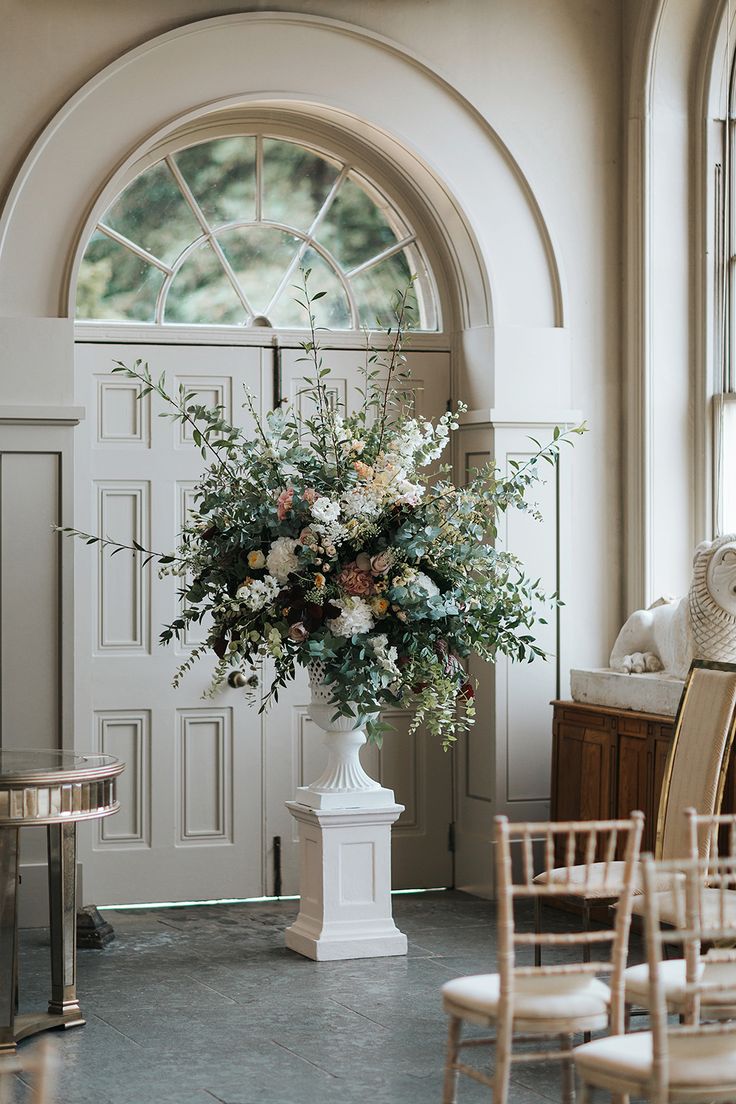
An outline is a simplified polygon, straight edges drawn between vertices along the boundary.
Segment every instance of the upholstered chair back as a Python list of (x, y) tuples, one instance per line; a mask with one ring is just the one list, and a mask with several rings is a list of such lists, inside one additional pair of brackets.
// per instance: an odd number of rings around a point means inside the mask
[[(691, 844), (689, 824), (681, 813), (690, 806), (699, 814), (708, 816), (720, 811), (727, 766), (736, 728), (736, 665), (695, 661), (688, 674), (677, 715), (673, 739), (666, 766), (658, 814), (656, 853), (658, 860), (689, 857)], [(709, 833), (701, 833), (697, 852), (701, 858), (707, 857)]]

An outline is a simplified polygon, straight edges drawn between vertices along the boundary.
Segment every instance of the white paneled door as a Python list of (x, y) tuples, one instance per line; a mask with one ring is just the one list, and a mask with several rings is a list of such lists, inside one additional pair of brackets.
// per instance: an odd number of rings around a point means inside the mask
[[(158, 646), (158, 632), (177, 612), (177, 580), (158, 577), (154, 563), (143, 569), (127, 552), (111, 557), (93, 546), (76, 549), (76, 728), (78, 749), (113, 753), (126, 761), (120, 815), (81, 831), (85, 899), (101, 904), (239, 898), (273, 893), (279, 868), (282, 893), (298, 892), (294, 828), (284, 806), (296, 787), (318, 775), (323, 760), (319, 732), (306, 716), (307, 680), (299, 680), (264, 719), (233, 689), (221, 689), (213, 698), (203, 698), (215, 660), (200, 660), (175, 691), (170, 684), (175, 670), (198, 640), (194, 637), (174, 648)], [(272, 348), (124, 344), (83, 342), (77, 345), (77, 386), (88, 415), (77, 437), (75, 527), (163, 551), (173, 550), (203, 462), (183, 427), (159, 416), (162, 406), (154, 395), (139, 401), (136, 382), (112, 373), (113, 361), (147, 360), (155, 376), (165, 371), (170, 390), (181, 382), (209, 405), (222, 405), (233, 422), (250, 428), (241, 400), (245, 384), (263, 411), (274, 399), (274, 357)], [(364, 763), (408, 808), (395, 829), (394, 866), (396, 887), (450, 885), (453, 878), (447, 831), (451, 818), (451, 760), (422, 733), (407, 737), (408, 718), (400, 714), (388, 718), (398, 730), (386, 738), (383, 750), (368, 749)], [(441, 414), (449, 391), (448, 355), (440, 353), (412, 353), (420, 411)], [(353, 401), (360, 355), (342, 350), (329, 356), (341, 400)], [(283, 393), (296, 395), (304, 368), (294, 350), (283, 350)]]

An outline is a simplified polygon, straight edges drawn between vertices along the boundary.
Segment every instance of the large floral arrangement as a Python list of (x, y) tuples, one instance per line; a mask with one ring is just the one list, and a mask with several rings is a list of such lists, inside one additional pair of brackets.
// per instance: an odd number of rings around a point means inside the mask
[[(455, 487), (439, 464), (463, 406), (433, 422), (416, 415), (403, 345), (411, 309), (411, 287), (398, 296), (385, 350), (366, 352), (360, 407), (351, 413), (333, 406), (319, 344), (307, 271), (302, 292), (311, 331), (302, 355), (310, 364), (299, 406), (275, 410), (261, 419), (245, 394), (257, 431), (250, 437), (224, 421), (222, 411), (201, 407), (192, 393), (167, 394), (164, 376), (155, 382), (144, 362), (114, 368), (141, 382), (141, 394), (159, 393), (172, 417), (188, 424), (207, 465), (195, 492), (196, 507), (173, 554), (154, 553), (135, 544), (135, 552), (181, 578), (182, 613), (160, 634), (163, 644), (182, 637), (189, 623), (209, 618), (210, 632), (177, 672), (175, 684), (202, 654), (212, 649), (218, 657), (212, 690), (236, 667), (250, 672), (245, 689), (266, 707), (301, 666), (320, 659), (338, 714), (365, 716), (369, 736), (379, 740), (383, 728), (376, 711), (382, 706), (411, 707), (414, 727), (424, 723), (448, 745), (474, 720), (473, 688), (462, 661), (472, 654), (491, 661), (500, 653), (522, 661), (543, 655), (530, 632), (543, 594), (511, 553), (494, 548), (498, 515), (510, 507), (534, 511), (525, 496), (545, 460), (553, 464), (563, 441), (584, 428), (559, 431), (524, 464), (513, 462), (506, 476), (492, 464), (474, 473), (465, 487)], [(111, 538), (63, 530), (119, 550), (125, 547)], [(260, 692), (258, 672), (267, 671), (268, 691)]]

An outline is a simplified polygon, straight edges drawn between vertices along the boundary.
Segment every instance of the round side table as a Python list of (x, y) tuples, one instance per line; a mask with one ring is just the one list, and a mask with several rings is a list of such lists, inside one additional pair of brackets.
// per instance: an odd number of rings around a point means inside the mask
[[(84, 1024), (76, 994), (76, 826), (79, 821), (104, 817), (119, 811), (115, 783), (125, 764), (110, 756), (84, 756), (62, 751), (0, 749), (0, 1054), (13, 1052), (20, 1038), (55, 1027), (69, 1027)], [(24, 827), (46, 825), (48, 837), (51, 964), (51, 997), (47, 1012), (17, 1015), (17, 890), (19, 879), (19, 830)]]

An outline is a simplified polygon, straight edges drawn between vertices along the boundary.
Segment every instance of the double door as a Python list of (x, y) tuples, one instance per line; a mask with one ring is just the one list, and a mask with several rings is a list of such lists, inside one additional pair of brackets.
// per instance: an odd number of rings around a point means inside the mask
[[(76, 549), (75, 587), (76, 739), (78, 749), (113, 754), (124, 760), (121, 813), (79, 833), (85, 897), (99, 904), (243, 898), (271, 894), (278, 882), (284, 894), (298, 893), (296, 832), (283, 803), (321, 772), (324, 762), (321, 734), (307, 716), (307, 678), (299, 677), (265, 716), (245, 702), (242, 692), (227, 687), (204, 699), (216, 657), (199, 659), (174, 691), (171, 677), (202, 637), (194, 631), (174, 647), (158, 646), (159, 629), (177, 615), (179, 581), (122, 552), (113, 557), (93, 545)], [(282, 349), (277, 361), (272, 347), (79, 342), (76, 349), (77, 392), (88, 413), (75, 442), (75, 527), (164, 552), (175, 548), (203, 462), (187, 428), (160, 416), (164, 405), (153, 395), (140, 400), (137, 382), (111, 372), (115, 362), (147, 361), (155, 378), (165, 371), (169, 392), (183, 385), (207, 405), (223, 405), (226, 417), (249, 433), (254, 430), (242, 400), (246, 385), (262, 414), (282, 395), (297, 400), (304, 372), (299, 349)], [(408, 736), (409, 715), (393, 710), (386, 718), (394, 727), (380, 750), (370, 746), (362, 754), (366, 769), (394, 791), (406, 810), (394, 829), (394, 888), (452, 885), (452, 856), (448, 849), (452, 786), (452, 759), (422, 731)], [(441, 352), (410, 353), (419, 412), (436, 417), (444, 410), (449, 391), (449, 355)], [(342, 349), (324, 353), (338, 401), (354, 403), (362, 352)]]

